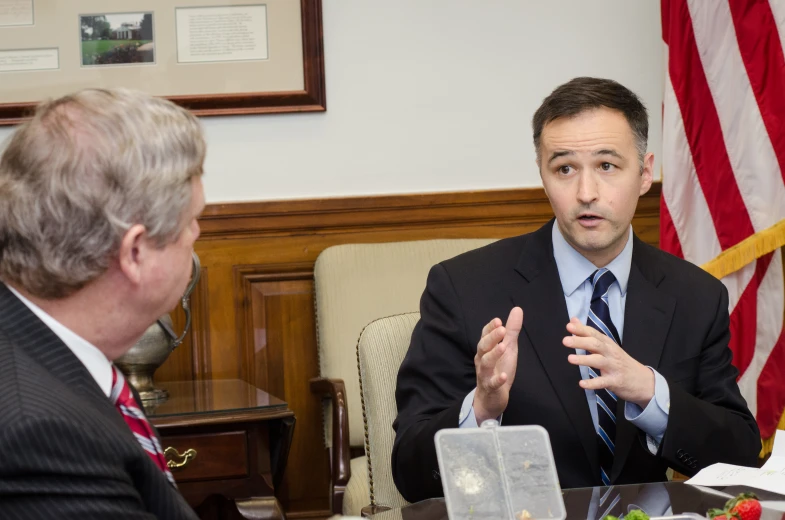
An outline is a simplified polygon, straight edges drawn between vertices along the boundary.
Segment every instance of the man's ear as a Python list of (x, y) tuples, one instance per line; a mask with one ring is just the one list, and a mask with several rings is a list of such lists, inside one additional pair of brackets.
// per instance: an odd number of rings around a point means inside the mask
[(654, 157), (653, 153), (649, 152), (644, 156), (643, 163), (643, 169), (641, 175), (642, 179), (639, 195), (643, 196), (642, 195), (648, 192), (651, 186), (653, 181), (653, 177)]
[(143, 263), (146, 259), (146, 253), (150, 246), (146, 239), (146, 228), (140, 224), (136, 224), (129, 229), (122, 238), (119, 251), (119, 262), (120, 270), (132, 284), (136, 285), (140, 283), (142, 278), (142, 271)]

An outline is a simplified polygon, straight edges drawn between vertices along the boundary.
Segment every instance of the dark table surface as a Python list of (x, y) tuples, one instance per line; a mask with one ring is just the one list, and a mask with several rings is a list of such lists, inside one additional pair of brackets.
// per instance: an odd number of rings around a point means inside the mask
[[(651, 516), (664, 516), (682, 513), (698, 513), (704, 516), (710, 508), (722, 508), (728, 496), (719, 493), (735, 495), (743, 491), (752, 491), (734, 487), (718, 489), (701, 488), (679, 482), (658, 483), (590, 488), (583, 488), (563, 490), (563, 496), (568, 519), (597, 520), (602, 518), (608, 508), (618, 497), (618, 501), (612, 512), (618, 516), (634, 509), (641, 509)], [(448, 520), (444, 499), (433, 499), (413, 504), (406, 507), (373, 515), (374, 520)], [(785, 515), (780, 511), (766, 508), (760, 520), (785, 520)], [(774, 500), (785, 501), (785, 496), (764, 492), (755, 491), (762, 500)]]

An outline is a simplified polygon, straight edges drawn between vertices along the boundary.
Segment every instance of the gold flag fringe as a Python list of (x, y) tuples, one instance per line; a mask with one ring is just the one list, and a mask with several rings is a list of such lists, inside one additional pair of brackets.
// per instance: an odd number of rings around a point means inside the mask
[(759, 258), (785, 245), (785, 218), (774, 225), (751, 236), (724, 251), (712, 260), (700, 266), (705, 270), (719, 279), (739, 270)]

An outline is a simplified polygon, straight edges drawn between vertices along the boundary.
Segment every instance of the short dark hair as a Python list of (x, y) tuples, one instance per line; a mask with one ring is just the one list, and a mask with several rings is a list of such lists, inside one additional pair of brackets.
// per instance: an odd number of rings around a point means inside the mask
[(574, 117), (588, 110), (604, 107), (622, 112), (633, 132), (640, 160), (642, 160), (646, 150), (648, 134), (648, 113), (640, 98), (630, 90), (614, 80), (588, 77), (578, 77), (556, 88), (542, 103), (533, 116), (532, 123), (534, 143), (538, 161), (540, 157), (540, 142), (543, 129), (545, 125), (557, 119)]

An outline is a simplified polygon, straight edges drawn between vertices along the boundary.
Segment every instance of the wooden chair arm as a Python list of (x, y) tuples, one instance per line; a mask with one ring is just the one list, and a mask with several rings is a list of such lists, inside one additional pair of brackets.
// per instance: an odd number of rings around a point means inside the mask
[(314, 378), (309, 381), (312, 393), (325, 397), (329, 397), (332, 403), (332, 433), (331, 456), (331, 476), (333, 489), (333, 512), (340, 514), (342, 510), (343, 495), (351, 475), (351, 456), (345, 386), (343, 380), (339, 379), (319, 378)]

